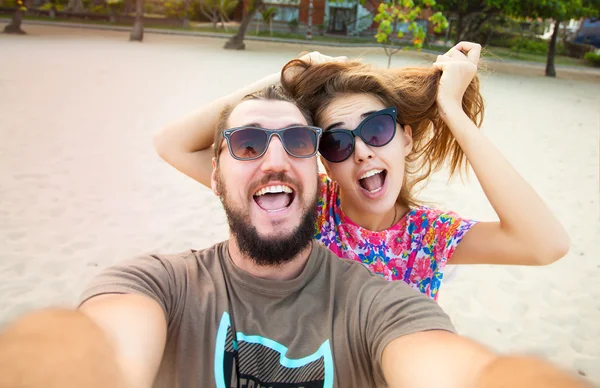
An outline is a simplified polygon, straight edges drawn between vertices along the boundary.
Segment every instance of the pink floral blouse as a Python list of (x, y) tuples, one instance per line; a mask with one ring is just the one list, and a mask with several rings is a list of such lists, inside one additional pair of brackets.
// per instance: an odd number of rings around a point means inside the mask
[(476, 222), (463, 219), (454, 213), (423, 207), (410, 210), (398, 223), (384, 231), (374, 232), (358, 226), (343, 214), (340, 204), (339, 191), (336, 183), (331, 181), (326, 175), (320, 174), (320, 193), (318, 201), (318, 215), (315, 235), (315, 239), (340, 257), (361, 262), (372, 271), (390, 281), (403, 280), (413, 288), (436, 300), (443, 276), (443, 269), (464, 236)]

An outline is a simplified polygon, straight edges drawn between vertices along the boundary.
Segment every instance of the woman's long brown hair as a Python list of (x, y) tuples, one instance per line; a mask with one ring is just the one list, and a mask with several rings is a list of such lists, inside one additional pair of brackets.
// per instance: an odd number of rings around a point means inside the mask
[[(286, 64), (282, 71), (281, 82), (283, 87), (296, 101), (301, 107), (310, 111), (316, 124), (322, 123), (322, 114), (335, 97), (347, 94), (365, 93), (373, 95), (380, 99), (386, 107), (395, 106), (398, 111), (398, 121), (403, 125), (407, 124), (412, 128), (413, 150), (407, 157), (403, 184), (398, 200), (402, 205), (409, 207), (420, 206), (419, 202), (414, 196), (415, 186), (424, 181), (433, 173), (448, 164), (451, 177), (467, 168), (465, 155), (448, 127), (443, 120), (436, 100), (441, 71), (435, 68), (382, 69), (355, 61), (313, 64), (296, 59)], [(469, 117), (479, 128), (483, 120), (484, 108), (483, 100), (479, 89), (479, 81), (476, 76), (468, 87), (463, 97), (462, 106)]]

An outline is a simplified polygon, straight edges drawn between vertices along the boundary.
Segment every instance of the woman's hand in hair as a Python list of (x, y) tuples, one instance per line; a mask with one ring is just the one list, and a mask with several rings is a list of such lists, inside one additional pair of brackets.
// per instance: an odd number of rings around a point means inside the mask
[(315, 64), (319, 64), (329, 62), (345, 62), (349, 59), (345, 56), (341, 56), (335, 57), (328, 56), (316, 51), (308, 53), (305, 52), (301, 53), (298, 59), (314, 65)]
[[(312, 65), (317, 65), (325, 63), (334, 62), (344, 62), (348, 61), (348, 57), (344, 56), (333, 57), (322, 54), (319, 52), (315, 51), (310, 53), (304, 52), (300, 53), (299, 57), (297, 59), (293, 60), (284, 66), (284, 72), (285, 74), (283, 77), (290, 82), (299, 74), (303, 72), (307, 68)], [(297, 66), (295, 62), (300, 61), (305, 63), (306, 65)], [(290, 64), (294, 64), (294, 66), (289, 67)]]
[(461, 107), (463, 96), (467, 88), (477, 73), (477, 66), (480, 56), (481, 48), (480, 44), (468, 42), (460, 42), (443, 55), (439, 55), (433, 66), (441, 70), (442, 74), (438, 88), (437, 102), (443, 110), (450, 108)]

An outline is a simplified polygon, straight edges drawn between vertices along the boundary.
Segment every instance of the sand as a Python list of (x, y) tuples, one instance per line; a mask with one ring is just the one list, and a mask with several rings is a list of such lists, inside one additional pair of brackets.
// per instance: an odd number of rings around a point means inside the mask
[[(100, 269), (135, 254), (148, 251), (169, 252), (206, 247), (227, 237), (227, 227), (221, 205), (211, 192), (161, 161), (152, 148), (151, 135), (161, 126), (196, 107), (245, 83), (277, 70), (306, 46), (249, 42), (246, 52), (222, 51), (223, 40), (147, 35), (144, 43), (129, 43), (127, 34), (26, 25), (29, 36), (0, 36), (0, 325), (29, 310), (50, 305), (72, 306), (87, 281)], [(562, 260), (547, 267), (470, 266), (458, 268), (441, 288), (440, 304), (450, 314), (460, 332), (502, 352), (511, 351), (539, 354), (600, 384), (600, 234), (598, 190), (598, 152), (600, 121), (600, 95), (597, 83), (504, 74), (484, 74), (483, 89), (488, 108), (483, 130), (534, 187), (567, 227), (572, 240), (571, 252)], [(496, 217), (474, 177), (463, 185), (459, 180), (448, 184), (443, 173), (435, 177), (422, 195), (475, 220), (492, 220)], [(322, 51), (335, 55), (364, 56), (366, 60), (385, 65), (386, 59), (378, 49), (327, 49)], [(394, 66), (423, 65), (424, 60), (408, 55), (394, 57)]]

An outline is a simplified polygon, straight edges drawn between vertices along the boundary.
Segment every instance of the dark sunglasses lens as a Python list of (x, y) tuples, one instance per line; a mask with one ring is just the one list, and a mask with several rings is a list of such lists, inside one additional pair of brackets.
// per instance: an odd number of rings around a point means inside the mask
[(293, 156), (302, 157), (310, 156), (315, 154), (317, 141), (317, 135), (315, 131), (306, 127), (292, 127), (284, 130), (282, 135), (284, 144), (289, 153), (293, 155)]
[(326, 132), (322, 135), (319, 147), (319, 151), (324, 158), (332, 162), (341, 162), (348, 158), (353, 153), (353, 137), (351, 134), (342, 132)]
[(262, 154), (265, 149), (267, 141), (267, 135), (263, 130), (249, 128), (247, 129), (241, 129), (233, 132), (230, 136), (230, 142), (231, 150), (234, 156), (241, 159), (250, 159), (255, 158)]
[(395, 134), (396, 128), (396, 123), (392, 116), (386, 115), (379, 115), (370, 119), (364, 123), (361, 129), (361, 137), (366, 143), (372, 146), (379, 147), (385, 145), (391, 141)]

